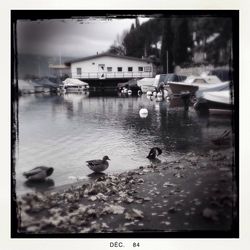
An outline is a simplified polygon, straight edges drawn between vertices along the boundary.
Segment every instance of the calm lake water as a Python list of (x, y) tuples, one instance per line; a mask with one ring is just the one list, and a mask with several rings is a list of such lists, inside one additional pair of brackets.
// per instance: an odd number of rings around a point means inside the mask
[[(140, 166), (150, 164), (146, 157), (151, 147), (157, 146), (163, 149), (163, 154), (158, 158), (163, 161), (172, 160), (179, 152), (206, 152), (214, 147), (210, 140), (219, 135), (226, 129), (231, 129), (231, 115), (214, 114), (201, 119), (191, 107), (188, 113), (184, 112), (182, 108), (172, 107), (172, 103), (165, 101), (159, 102), (150, 100), (144, 95), (140, 97), (98, 96), (94, 97), (83, 94), (66, 94), (61, 96), (57, 95), (28, 95), (19, 98), (19, 131), (16, 154), (16, 182), (17, 192), (21, 193), (36, 188), (26, 183), (22, 173), (38, 165), (52, 166), (55, 170), (48, 185), (58, 186), (75, 182), (76, 178), (81, 179), (87, 179), (92, 172), (86, 165), (87, 160), (102, 158), (106, 154), (111, 160), (107, 173), (121, 172), (125, 170), (134, 169)], [(144, 118), (139, 117), (139, 110), (144, 107), (148, 109), (148, 116)]]

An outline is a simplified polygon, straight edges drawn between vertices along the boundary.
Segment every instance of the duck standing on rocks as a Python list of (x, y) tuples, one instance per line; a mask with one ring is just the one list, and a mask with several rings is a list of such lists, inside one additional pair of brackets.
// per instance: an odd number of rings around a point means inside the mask
[(107, 169), (109, 165), (108, 160), (110, 160), (108, 156), (104, 156), (102, 160), (101, 159), (95, 160), (85, 161), (87, 162), (87, 166), (93, 171), (97, 173), (99, 173), (106, 170)]
[(54, 168), (50, 167), (40, 166), (38, 166), (29, 171), (23, 173), (23, 174), (28, 180), (29, 181), (43, 181), (49, 176), (53, 174)]
[(153, 147), (153, 149), (152, 147), (147, 157), (149, 159), (153, 159), (151, 160), (156, 159), (156, 157), (160, 155), (161, 153), (162, 155), (162, 150), (161, 149), (157, 147)]

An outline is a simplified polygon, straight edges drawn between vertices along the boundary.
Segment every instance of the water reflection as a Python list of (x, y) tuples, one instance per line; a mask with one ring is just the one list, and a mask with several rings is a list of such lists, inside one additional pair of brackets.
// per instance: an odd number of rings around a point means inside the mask
[(160, 159), (156, 158), (154, 159), (149, 159), (150, 162), (154, 164), (160, 164), (162, 161)]
[(24, 186), (29, 188), (33, 189), (38, 192), (40, 191), (44, 191), (48, 190), (52, 187), (55, 186), (55, 183), (53, 179), (45, 179), (47, 180), (40, 181), (36, 181), (28, 180), (24, 182)]
[[(23, 185), (22, 173), (32, 166), (43, 165), (53, 165), (57, 170), (53, 176), (58, 185), (68, 184), (70, 180), (64, 176), (87, 176), (91, 178), (95, 178), (84, 162), (90, 158), (100, 158), (104, 155), (108, 155), (112, 158), (112, 162), (105, 173), (117, 172), (135, 168), (148, 163), (147, 154), (149, 149), (157, 145), (164, 151), (159, 158), (160, 162), (165, 160), (176, 152), (203, 151), (209, 150), (214, 146), (210, 140), (225, 130), (231, 128), (231, 115), (212, 115), (200, 117), (191, 107), (187, 113), (183, 108), (167, 100), (156, 101), (154, 97), (149, 100), (145, 95), (133, 97), (121, 97), (117, 95), (99, 96), (72, 93), (70, 94), (43, 96), (31, 96), (21, 97), (19, 101), (19, 145), (16, 164), (17, 188), (24, 191), (29, 185)], [(141, 108), (148, 109), (148, 116), (141, 119), (139, 112)]]
[(104, 173), (97, 173), (93, 172), (93, 173), (87, 175), (90, 179), (95, 180), (96, 180), (105, 176), (107, 175)]

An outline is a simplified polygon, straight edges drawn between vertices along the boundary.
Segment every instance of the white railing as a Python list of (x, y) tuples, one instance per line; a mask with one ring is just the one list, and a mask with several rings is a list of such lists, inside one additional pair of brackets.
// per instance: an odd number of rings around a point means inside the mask
[(154, 76), (153, 72), (89, 72), (87, 73), (78, 74), (74, 73), (72, 74), (72, 78), (87, 79), (106, 79), (123, 78), (139, 78), (148, 77), (152, 77)]

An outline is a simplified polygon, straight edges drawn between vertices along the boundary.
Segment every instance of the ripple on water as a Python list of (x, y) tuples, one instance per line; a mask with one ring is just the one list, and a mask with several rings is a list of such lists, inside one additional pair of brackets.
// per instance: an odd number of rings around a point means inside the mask
[[(41, 164), (42, 165), (54, 166), (55, 170), (52, 177), (56, 186), (73, 182), (68, 176), (77, 176), (86, 177), (92, 172), (86, 165), (86, 160), (102, 158), (105, 154), (109, 156), (111, 160), (107, 173), (117, 172), (135, 168), (150, 163), (146, 157), (151, 147), (158, 146), (164, 149), (160, 159), (164, 160), (172, 159), (168, 152), (183, 152), (207, 150), (210, 146), (209, 142), (213, 136), (230, 127), (231, 123), (230, 117), (209, 117), (209, 120), (199, 119), (194, 111), (185, 115), (182, 109), (172, 109), (164, 102), (149, 101), (145, 96), (137, 98), (99, 97), (83, 98), (79, 95), (70, 95), (66, 96), (50, 96), (35, 98), (33, 96), (21, 97), (19, 104), (19, 141), (16, 165), (17, 191), (22, 192), (30, 188), (24, 185), (25, 180), (21, 173)], [(139, 110), (143, 107), (147, 108), (149, 112), (147, 119), (140, 119)]]

